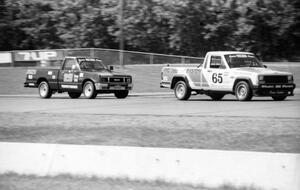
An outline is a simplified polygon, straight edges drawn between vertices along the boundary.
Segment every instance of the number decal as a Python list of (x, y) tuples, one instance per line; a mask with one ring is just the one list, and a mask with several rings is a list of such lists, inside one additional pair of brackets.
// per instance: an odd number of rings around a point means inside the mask
[(222, 83), (223, 82), (222, 73), (213, 73), (212, 76), (212, 82), (215, 83)]

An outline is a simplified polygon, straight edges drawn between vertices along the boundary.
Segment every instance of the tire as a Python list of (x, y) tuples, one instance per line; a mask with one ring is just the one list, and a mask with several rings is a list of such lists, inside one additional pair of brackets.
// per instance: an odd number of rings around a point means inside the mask
[(47, 81), (43, 81), (39, 84), (38, 89), (40, 97), (45, 99), (50, 98), (51, 98), (52, 94), (52, 91)]
[(251, 100), (253, 96), (251, 87), (249, 85), (246, 81), (242, 81), (238, 82), (235, 88), (235, 92), (236, 98), (240, 101), (247, 101)]
[(115, 97), (119, 99), (123, 99), (127, 97), (129, 92), (128, 90), (120, 90), (122, 91), (118, 91), (114, 92)]
[(188, 100), (191, 95), (191, 90), (189, 89), (184, 81), (178, 81), (175, 86), (174, 91), (175, 95), (178, 100)]
[(88, 81), (84, 84), (83, 89), (83, 93), (85, 97), (85, 98), (90, 99), (94, 99), (97, 95), (97, 93), (93, 82), (89, 81)]
[(80, 91), (79, 93), (77, 92), (68, 92), (70, 98), (75, 99), (80, 97), (81, 95)]
[(221, 100), (225, 95), (226, 94), (217, 93), (214, 93), (207, 95), (210, 96), (212, 100), (217, 101)]
[(287, 96), (272, 96), (273, 100), (276, 101), (281, 101), (285, 100)]

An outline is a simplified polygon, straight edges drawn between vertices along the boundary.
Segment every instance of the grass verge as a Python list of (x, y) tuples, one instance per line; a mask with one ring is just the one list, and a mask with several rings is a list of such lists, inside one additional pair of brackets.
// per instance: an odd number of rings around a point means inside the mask
[[(54, 143), (71, 144), (83, 144), (102, 145), (125, 146), (158, 147), (188, 148), (254, 151), (300, 153), (300, 129), (297, 124), (300, 122), (299, 118), (271, 118), (227, 117), (207, 116), (203, 117), (193, 116), (167, 116), (145, 115), (106, 115), (82, 114), (74, 116), (73, 114), (27, 113), (25, 118), (24, 113), (0, 113), (0, 141), (19, 142)], [(48, 122), (51, 117), (51, 123)]]
[(77, 177), (67, 175), (63, 175), (52, 177), (45, 177), (29, 176), (13, 174), (5, 174), (0, 176), (0, 189), (11, 190), (45, 190), (49, 189), (54, 190), (100, 190), (164, 190), (259, 190), (259, 188), (253, 187), (236, 187), (232, 185), (228, 184), (215, 188), (210, 188), (202, 186), (195, 186), (184, 184), (176, 184), (164, 182), (159, 180), (155, 181), (142, 181), (123, 179), (116, 179), (106, 178), (104, 179), (92, 177), (91, 178)]

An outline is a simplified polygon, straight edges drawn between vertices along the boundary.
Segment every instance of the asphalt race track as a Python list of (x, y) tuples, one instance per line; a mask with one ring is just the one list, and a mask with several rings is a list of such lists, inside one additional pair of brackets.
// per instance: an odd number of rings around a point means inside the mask
[(125, 99), (117, 99), (113, 96), (104, 96), (98, 95), (96, 99), (92, 100), (88, 100), (83, 98), (75, 99), (69, 99), (68, 94), (60, 95), (55, 95), (50, 99), (41, 99), (36, 95), (22, 96), (4, 95), (0, 97), (0, 112), (19, 113), (24, 113), (24, 117), (28, 113), (41, 113), (72, 114), (76, 115), (85, 114), (95, 114), (100, 115), (104, 114), (109, 115), (146, 115), (165, 116), (169, 115), (182, 116), (197, 116), (234, 117), (265, 118), (283, 118), (300, 119), (300, 94), (296, 94), (295, 96), (289, 97), (284, 101), (274, 101), (269, 97), (254, 97), (251, 101), (245, 102), (240, 102), (236, 100), (234, 96), (228, 95), (221, 101), (212, 101), (208, 96), (202, 95), (193, 95), (189, 101), (178, 101), (172, 93), (165, 94), (152, 95), (132, 95)]
[(208, 96), (200, 95), (192, 96), (189, 101), (178, 101), (172, 93), (163, 93), (159, 94), (140, 94), (132, 95), (125, 99), (117, 99), (113, 96), (99, 96), (93, 100), (89, 100), (82, 98), (70, 100), (67, 94), (59, 95), (55, 94), (51, 99), (41, 99), (36, 95), (0, 95), (0, 141), (81, 144), (139, 146), (188, 148), (257, 151), (300, 153), (300, 147), (300, 93), (283, 101), (273, 101), (270, 97), (264, 98), (253, 97), (252, 101), (244, 102), (237, 101), (234, 96), (228, 95), (221, 101), (212, 101)]

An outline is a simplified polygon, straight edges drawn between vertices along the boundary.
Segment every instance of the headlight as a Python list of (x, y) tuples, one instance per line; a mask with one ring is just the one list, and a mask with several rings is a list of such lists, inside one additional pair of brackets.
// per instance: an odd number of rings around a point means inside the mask
[(126, 77), (126, 83), (131, 83), (132, 81), (132, 79), (128, 77), (127, 79)]
[(259, 77), (258, 75), (258, 80), (261, 81), (265, 80), (264, 79), (264, 76), (260, 75)]
[(108, 83), (108, 78), (106, 77), (100, 77), (100, 83)]

